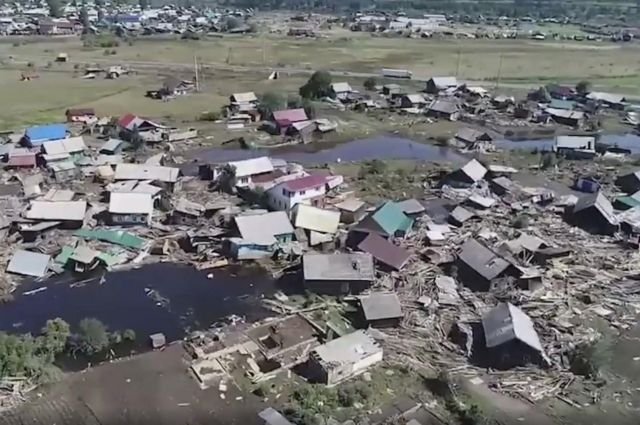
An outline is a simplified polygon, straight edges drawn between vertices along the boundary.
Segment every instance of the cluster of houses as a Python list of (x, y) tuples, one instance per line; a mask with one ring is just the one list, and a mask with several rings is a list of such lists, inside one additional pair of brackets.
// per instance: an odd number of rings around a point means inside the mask
[[(17, 4), (8, 4), (0, 8), (0, 34), (13, 35), (42, 35), (53, 36), (77, 34), (87, 31), (97, 33), (103, 30), (118, 28), (147, 35), (167, 33), (183, 34), (187, 32), (219, 32), (223, 31), (238, 32), (249, 32), (250, 28), (244, 21), (253, 14), (251, 10), (215, 10), (207, 8), (200, 9), (168, 5), (157, 8), (142, 8), (137, 5), (125, 5), (106, 2), (99, 4), (89, 1), (80, 6), (74, 2), (64, 5), (59, 12), (52, 14), (46, 2), (33, 7), (28, 7)], [(230, 18), (237, 20), (240, 24), (229, 29), (225, 23)], [(86, 28), (82, 16), (84, 12), (90, 27)]]

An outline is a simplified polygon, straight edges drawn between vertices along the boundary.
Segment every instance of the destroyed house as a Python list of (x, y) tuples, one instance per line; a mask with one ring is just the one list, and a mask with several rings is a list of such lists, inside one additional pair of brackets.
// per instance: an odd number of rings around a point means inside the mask
[(397, 295), (393, 292), (387, 293), (376, 292), (369, 295), (359, 296), (359, 309), (360, 319), (363, 325), (379, 328), (390, 327), (398, 326), (403, 316), (402, 309), (400, 301)]
[(83, 137), (73, 137), (52, 141), (47, 141), (42, 143), (42, 150), (47, 155), (61, 155), (67, 157), (76, 154), (82, 154), (87, 148)]
[(428, 102), (422, 95), (418, 94), (409, 94), (403, 95), (400, 99), (400, 108), (416, 108), (421, 109), (427, 106)]
[(193, 81), (183, 80), (173, 77), (169, 77), (165, 79), (161, 88), (158, 92), (161, 97), (170, 96), (177, 96), (184, 95), (188, 93), (194, 89), (195, 85)]
[(396, 245), (376, 233), (369, 233), (357, 246), (358, 250), (371, 254), (379, 266), (383, 269), (396, 270), (400, 270), (406, 265), (410, 258), (410, 253), (403, 248)]
[(328, 342), (315, 348), (311, 352), (308, 363), (309, 369), (315, 381), (327, 384), (329, 386), (334, 386), (366, 371), (372, 366), (383, 360), (383, 349), (369, 334), (361, 330), (354, 332)]
[(44, 142), (63, 139), (67, 137), (67, 126), (63, 124), (51, 124), (49, 125), (44, 125), (31, 127), (27, 128), (22, 141), (25, 146), (30, 147), (41, 146)]
[(36, 221), (55, 221), (61, 223), (61, 227), (68, 228), (78, 228), (82, 227), (87, 207), (86, 201), (49, 202), (47, 201), (31, 201), (29, 208), (23, 214), (24, 218)]
[(571, 99), (575, 96), (575, 92), (574, 88), (568, 86), (564, 86), (553, 84), (546, 86), (547, 91), (552, 98), (557, 99), (564, 100)]
[(614, 233), (618, 230), (618, 221), (611, 203), (601, 191), (596, 193), (582, 196), (575, 205), (570, 220), (573, 224), (587, 231), (592, 233), (610, 235)]
[(254, 107), (258, 104), (258, 99), (254, 92), (246, 92), (242, 93), (235, 93), (230, 96), (229, 100), (231, 105), (238, 107), (241, 105), (250, 105)]
[(480, 350), (484, 356), (484, 362), (488, 362), (486, 366), (502, 369), (507, 369), (518, 366), (524, 366), (531, 364), (544, 365), (546, 357), (533, 323), (531, 319), (520, 309), (509, 303), (501, 303), (482, 317), (482, 326), (484, 333), (485, 350)]
[(558, 123), (576, 128), (580, 127), (583, 123), (585, 118), (585, 114), (581, 111), (577, 111), (560, 109), (550, 108), (546, 108), (545, 111), (554, 121)]
[(454, 101), (442, 100), (437, 100), (432, 102), (429, 106), (427, 111), (427, 115), (435, 118), (439, 118), (446, 119), (450, 121), (456, 121), (458, 118), (460, 113), (458, 105)]
[(355, 245), (359, 244), (369, 233), (375, 233), (385, 238), (394, 237), (404, 237), (410, 230), (413, 224), (413, 220), (405, 214), (399, 206), (394, 202), (388, 201), (369, 214), (354, 226), (351, 233), (350, 238)]
[(10, 273), (26, 276), (37, 277), (35, 278), (42, 277), (46, 274), (51, 256), (41, 253), (23, 250), (19, 250), (14, 253), (8, 265), (6, 271)]
[(205, 209), (204, 205), (182, 198), (177, 201), (171, 217), (171, 223), (179, 225), (193, 225), (197, 224), (198, 220), (204, 215)]
[(554, 144), (553, 151), (560, 155), (575, 159), (580, 159), (585, 158), (589, 159), (595, 157), (596, 153), (595, 146), (595, 137), (591, 136), (556, 136)]
[(117, 123), (121, 134), (125, 140), (130, 140), (131, 137), (136, 131), (140, 133), (166, 128), (165, 126), (158, 124), (150, 120), (139, 117), (132, 114), (126, 114), (120, 118)]
[(473, 185), (484, 178), (488, 171), (480, 162), (475, 159), (474, 158), (462, 167), (449, 174), (444, 178), (443, 183), (454, 186), (464, 186)]
[(127, 144), (128, 143), (123, 140), (112, 138), (104, 143), (100, 148), (99, 153), (106, 155), (114, 155), (119, 154), (123, 151)]
[(628, 194), (634, 194), (640, 190), (640, 170), (635, 172), (631, 173), (620, 176), (615, 180), (615, 184), (619, 189)]
[(474, 239), (468, 239), (462, 246), (458, 255), (457, 265), (458, 267), (458, 279), (471, 289), (477, 291), (487, 291), (491, 288), (492, 282), (499, 278), (510, 276), (516, 276), (519, 274), (516, 268), (508, 261), (481, 243)]
[(337, 232), (340, 220), (340, 212), (338, 211), (327, 210), (318, 208), (304, 204), (297, 204), (294, 210), (294, 223), (296, 228), (300, 228), (309, 231), (330, 234), (334, 234)]
[(364, 253), (339, 253), (337, 254), (305, 254), (302, 261), (303, 267), (303, 274), (305, 289), (316, 293), (333, 295), (356, 294), (368, 289), (372, 284), (375, 278), (375, 270), (372, 255)]
[(95, 110), (92, 108), (74, 108), (65, 110), (65, 115), (68, 122), (87, 122), (95, 118), (96, 116)]
[(264, 425), (295, 425), (286, 419), (286, 417), (272, 407), (268, 407), (258, 413), (259, 418), (262, 420)]
[(141, 164), (120, 163), (116, 165), (114, 180), (119, 181), (133, 180), (144, 181), (150, 181), (159, 185), (163, 188), (169, 191), (173, 191), (178, 181), (180, 174), (179, 168)]
[(240, 238), (230, 238), (228, 241), (230, 254), (239, 259), (249, 259), (258, 258), (270, 255), (275, 249), (278, 244), (285, 244), (293, 240), (294, 230), (288, 217), (285, 212), (278, 211), (264, 214), (248, 215), (235, 217), (235, 222)]
[(96, 268), (100, 264), (99, 253), (86, 246), (77, 246), (70, 254), (67, 263), (72, 270), (78, 273), (86, 273)]
[(112, 192), (110, 195), (108, 212), (109, 214), (109, 222), (113, 225), (150, 225), (153, 214), (153, 200), (150, 194), (143, 193)]
[(275, 111), (273, 113), (273, 119), (281, 133), (284, 133), (292, 124), (301, 122), (308, 121), (307, 114), (303, 108), (297, 108), (299, 109), (294, 109)]
[(338, 83), (331, 83), (331, 93), (332, 97), (341, 101), (344, 101), (348, 99), (349, 95), (355, 91), (351, 87), (348, 82), (340, 82)]
[(433, 77), (427, 81), (426, 86), (426, 92), (432, 94), (437, 94), (442, 91), (452, 88), (458, 87), (458, 82), (456, 77)]
[(460, 141), (464, 143), (469, 146), (481, 142), (490, 142), (494, 139), (486, 132), (470, 128), (463, 128), (457, 132), (455, 136), (456, 140)]
[(20, 168), (35, 168), (37, 165), (37, 159), (36, 152), (25, 148), (12, 148), (8, 154), (8, 158), (7, 167), (19, 169)]
[(357, 199), (348, 199), (346, 200), (334, 205), (341, 213), (340, 219), (342, 223), (350, 224), (354, 223), (360, 220), (365, 214), (365, 203)]
[(587, 100), (591, 100), (606, 106), (613, 109), (620, 110), (624, 110), (627, 105), (626, 99), (624, 95), (616, 94), (601, 92), (590, 92), (586, 97)]

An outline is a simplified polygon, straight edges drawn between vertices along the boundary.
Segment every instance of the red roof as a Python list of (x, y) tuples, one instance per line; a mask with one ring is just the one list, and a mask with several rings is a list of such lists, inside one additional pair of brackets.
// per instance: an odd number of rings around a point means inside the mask
[(15, 167), (36, 167), (36, 153), (20, 153), (22, 154), (14, 155), (10, 156), (8, 163), (8, 166)]
[(95, 116), (95, 112), (94, 108), (71, 108), (66, 111), (66, 116), (83, 116), (88, 115)]
[(284, 188), (291, 192), (296, 192), (323, 186), (326, 184), (326, 177), (321, 175), (310, 175), (304, 177), (287, 181), (282, 184)]
[(294, 123), (308, 120), (307, 114), (304, 109), (300, 108), (298, 109), (294, 109), (277, 111), (273, 112), (273, 117), (276, 122), (283, 122)]
[(124, 128), (128, 128), (129, 124), (137, 118), (135, 115), (131, 114), (127, 114), (123, 116), (117, 121), (119, 126)]

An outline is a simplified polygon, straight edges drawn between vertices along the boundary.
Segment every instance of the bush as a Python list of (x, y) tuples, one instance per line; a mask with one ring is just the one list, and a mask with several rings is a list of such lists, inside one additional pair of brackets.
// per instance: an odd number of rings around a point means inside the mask
[(116, 49), (112, 49), (110, 52), (111, 55), (115, 55), (117, 54), (117, 50)]
[(216, 111), (206, 111), (208, 112), (204, 112), (198, 117), (199, 121), (218, 121), (220, 118), (220, 113)]
[(94, 318), (84, 318), (79, 325), (79, 331), (76, 337), (80, 349), (87, 354), (92, 354), (105, 350), (109, 345), (109, 335), (107, 331), (107, 327), (100, 321)]
[(551, 152), (547, 152), (545, 153), (544, 153), (541, 159), (541, 163), (540, 168), (544, 170), (548, 169), (555, 166), (557, 164), (557, 160), (556, 156), (552, 153)]
[(127, 329), (123, 332), (122, 336), (125, 341), (135, 341), (136, 339), (136, 334), (134, 330), (132, 329)]
[(513, 228), (519, 229), (523, 229), (528, 227), (529, 225), (529, 218), (525, 215), (521, 215), (514, 218), (511, 224)]
[(611, 360), (612, 348), (610, 339), (606, 338), (599, 338), (597, 340), (580, 344), (576, 347), (570, 357), (571, 372), (593, 379), (600, 377), (603, 369)]
[(371, 76), (364, 81), (363, 85), (365, 89), (371, 91), (375, 90), (376, 84), (377, 86), (377, 80)]

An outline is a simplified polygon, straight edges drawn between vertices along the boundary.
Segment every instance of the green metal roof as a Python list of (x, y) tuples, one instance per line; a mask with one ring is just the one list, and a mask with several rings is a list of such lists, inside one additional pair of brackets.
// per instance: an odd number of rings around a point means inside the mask
[(93, 230), (85, 229), (80, 229), (73, 235), (87, 239), (93, 239), (112, 243), (118, 245), (133, 249), (141, 249), (145, 242), (145, 240), (127, 232), (118, 230), (118, 231), (102, 229)]
[(69, 246), (63, 246), (61, 252), (55, 257), (54, 261), (63, 265), (63, 266), (66, 265), (70, 258), (73, 254), (75, 251), (75, 247)]
[(615, 203), (620, 203), (630, 208), (634, 208), (635, 207), (640, 206), (640, 200), (637, 199), (632, 196), (623, 196), (615, 199)]
[(576, 104), (575, 102), (567, 100), (553, 99), (552, 99), (550, 103), (549, 107), (557, 109), (570, 110), (574, 109)]
[(395, 234), (398, 230), (405, 232), (409, 230), (413, 224), (413, 220), (407, 216), (397, 204), (393, 202), (387, 202), (371, 215), (374, 220), (386, 234), (391, 235)]

